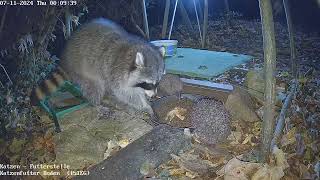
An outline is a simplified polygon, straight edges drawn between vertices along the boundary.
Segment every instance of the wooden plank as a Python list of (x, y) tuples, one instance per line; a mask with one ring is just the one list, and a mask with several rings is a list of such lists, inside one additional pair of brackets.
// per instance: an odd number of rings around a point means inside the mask
[(234, 89), (232, 85), (218, 83), (214, 83), (209, 81), (193, 80), (192, 79), (180, 78), (183, 83), (183, 89), (182, 93), (189, 94), (193, 94), (200, 95), (212, 98), (214, 98), (223, 102), (226, 102), (228, 96)]
[(222, 91), (225, 91), (230, 92), (234, 90), (232, 89), (234, 89), (232, 85), (228, 84), (216, 83), (208, 81), (201, 80), (197, 80), (184, 78), (180, 78), (182, 82), (183, 82), (187, 84), (198, 86), (210, 88)]

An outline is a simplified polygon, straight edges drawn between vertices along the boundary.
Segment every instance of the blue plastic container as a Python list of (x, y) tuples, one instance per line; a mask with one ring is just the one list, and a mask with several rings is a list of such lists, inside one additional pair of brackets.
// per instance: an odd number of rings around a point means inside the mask
[(178, 41), (176, 40), (157, 40), (155, 41), (151, 41), (151, 43), (158, 47), (164, 47), (165, 51), (165, 57), (170, 57), (176, 55), (177, 51), (177, 47)]

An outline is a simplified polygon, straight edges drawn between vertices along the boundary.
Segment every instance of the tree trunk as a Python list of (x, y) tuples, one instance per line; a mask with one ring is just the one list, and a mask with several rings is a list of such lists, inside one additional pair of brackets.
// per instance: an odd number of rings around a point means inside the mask
[(182, 19), (187, 26), (191, 29), (193, 29), (192, 24), (189, 17), (187, 12), (183, 4), (183, 0), (180, 0), (179, 5), (180, 15), (181, 13)]
[(170, 7), (170, 0), (166, 0), (165, 10), (164, 15), (163, 21), (162, 30), (161, 38), (164, 39), (166, 35), (167, 26), (168, 24), (168, 19)]
[(275, 112), (274, 114), (275, 100), (275, 78), (274, 74), (276, 65), (276, 47), (274, 29), (274, 24), (273, 19), (272, 8), (270, 0), (259, 0), (262, 28), (263, 39), (264, 57), (265, 79), (264, 105), (263, 119), (262, 132), (262, 136), (261, 153), (260, 160), (265, 163), (270, 153), (270, 145), (274, 130), (274, 120)]
[(203, 30), (203, 37), (202, 44), (202, 48), (205, 48), (206, 42), (206, 38), (208, 23), (208, 0), (204, 0), (204, 15)]
[(293, 26), (292, 22), (291, 15), (290, 5), (288, 0), (283, 0), (283, 3), (286, 16), (288, 29), (290, 44), (290, 51), (292, 67), (292, 74), (294, 79), (298, 78), (297, 77), (297, 69), (296, 54), (294, 38), (293, 30)]

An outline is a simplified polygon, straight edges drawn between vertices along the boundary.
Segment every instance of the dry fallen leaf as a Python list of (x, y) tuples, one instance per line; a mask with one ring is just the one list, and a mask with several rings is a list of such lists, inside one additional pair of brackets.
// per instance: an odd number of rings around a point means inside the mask
[(173, 117), (177, 117), (181, 120), (185, 120), (186, 112), (187, 114), (187, 109), (179, 107), (175, 107), (174, 109), (167, 113), (167, 115), (165, 119), (167, 121), (171, 121), (175, 118)]
[(273, 152), (274, 155), (276, 160), (276, 165), (279, 167), (283, 168), (283, 170), (289, 167), (289, 165), (285, 156), (284, 152), (280, 149), (276, 147), (274, 147)]
[(289, 130), (286, 134), (282, 136), (281, 140), (281, 144), (283, 148), (284, 147), (295, 143), (296, 141), (295, 135), (296, 133), (296, 127), (293, 127), (293, 128)]
[(289, 165), (286, 160), (284, 152), (280, 149), (276, 147), (273, 148), (273, 153), (275, 157), (276, 162), (276, 166), (270, 166), (266, 164), (261, 168), (252, 176), (252, 180), (277, 180), (281, 179), (284, 175), (284, 170), (289, 167)]
[(252, 176), (251, 180), (277, 180), (281, 179), (284, 175), (283, 169), (280, 167), (270, 167), (269, 165), (265, 165), (265, 166), (261, 168)]
[(248, 144), (253, 145), (255, 144), (251, 142), (251, 138), (253, 137), (253, 134), (251, 134), (247, 135), (247, 136), (242, 143), (243, 144), (245, 144), (250, 143)]
[(181, 168), (172, 168), (174, 169), (169, 169), (169, 171), (170, 175), (175, 176), (181, 176), (185, 175), (186, 172), (187, 171)]
[(239, 144), (240, 141), (242, 137), (242, 132), (238, 131), (231, 131), (231, 133), (228, 137), (227, 139), (231, 141), (230, 144), (233, 145)]
[(108, 148), (104, 154), (104, 159), (106, 159), (110, 156), (111, 156), (121, 149), (121, 147), (116, 140), (110, 140), (108, 143), (108, 147), (106, 148)]
[(33, 142), (33, 146), (34, 146), (36, 150), (44, 149), (51, 153), (53, 153), (55, 149), (55, 145), (53, 140), (53, 136), (51, 135), (45, 135), (44, 137), (40, 137), (36, 138)]
[(145, 176), (150, 177), (152, 177), (156, 175), (156, 173), (154, 169), (154, 167), (151, 163), (147, 162), (145, 162), (141, 165), (140, 169), (140, 173)]
[(122, 148), (126, 147), (130, 142), (131, 141), (127, 138), (123, 138), (125, 139), (121, 139), (118, 143), (118, 145)]
[(245, 162), (238, 159), (241, 157), (236, 157), (232, 159), (231, 159), (224, 167), (217, 172), (218, 175), (224, 175), (225, 179), (226, 180), (237, 180), (235, 179), (245, 180), (249, 179), (249, 178), (257, 169), (261, 167), (261, 164), (257, 163)]

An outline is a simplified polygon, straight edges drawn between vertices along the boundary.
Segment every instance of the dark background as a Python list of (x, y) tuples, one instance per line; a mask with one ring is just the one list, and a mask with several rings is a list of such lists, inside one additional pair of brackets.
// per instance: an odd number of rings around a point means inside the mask
[[(0, 6), (0, 21), (5, 13), (6, 17), (2, 27), (0, 23), (0, 51), (6, 49), (9, 55), (5, 57), (0, 57), (0, 63), (8, 69), (10, 74), (16, 73), (17, 66), (21, 64), (27, 56), (22, 56), (17, 49), (20, 40), (28, 34), (32, 34), (33, 47), (36, 51), (35, 56), (38, 59), (42, 59), (41, 54), (47, 50), (53, 55), (59, 56), (64, 47), (65, 39), (62, 29), (66, 7), (38, 6), (33, 6), (29, 7), (25, 6), (7, 6), (9, 7)], [(135, 25), (139, 25), (143, 30), (142, 15), (142, 8), (140, 0), (78, 0), (78, 5), (69, 7), (70, 12), (77, 16), (85, 7), (89, 10), (78, 20), (82, 24), (91, 19), (99, 17), (106, 17), (118, 23), (131, 33), (141, 35)], [(295, 29), (306, 32), (320, 33), (320, 9), (317, 0), (290, 0), (291, 5), (293, 24)], [(258, 0), (229, 0), (229, 4), (230, 10), (242, 14), (241, 18), (249, 20), (260, 20)], [(165, 0), (146, 0), (147, 4), (147, 12), (150, 27), (162, 24), (165, 4)], [(209, 6), (209, 21), (220, 17), (225, 11), (224, 0), (208, 0)], [(284, 24), (286, 23), (282, 0), (272, 0), (275, 21), (279, 21)], [(193, 0), (179, 0), (183, 2), (191, 21), (196, 22), (195, 14), (193, 4)], [(175, 25), (182, 22), (179, 12), (177, 10)], [(174, 6), (175, 0), (171, 0), (171, 6), (169, 20), (171, 19)], [(56, 36), (54, 42), (50, 38), (50, 33)], [(197, 0), (203, 6), (203, 0)], [(132, 16), (135, 22), (132, 21)]]
[[(320, 32), (320, 6), (318, 5), (316, 0), (290, 0), (292, 12), (292, 17), (294, 25), (299, 26), (296, 28), (300, 28), (309, 31)], [(258, 0), (229, 0), (230, 10), (241, 13), (246, 19), (260, 19), (259, 5)], [(163, 12), (165, 1), (156, 0), (154, 1), (158, 2), (160, 7), (155, 7), (149, 10), (149, 14), (148, 14), (151, 25), (154, 24), (161, 24), (162, 20)], [(213, 18), (220, 14), (224, 11), (224, 0), (208, 0), (209, 6), (209, 14)], [(272, 0), (274, 12), (275, 19), (280, 21), (285, 22), (285, 16), (282, 5), (282, 0)], [(196, 15), (194, 13), (193, 0), (183, 0), (184, 4), (189, 13), (190, 19)], [(195, 0), (198, 1), (203, 5), (203, 0)], [(173, 3), (170, 7), (173, 8)]]

